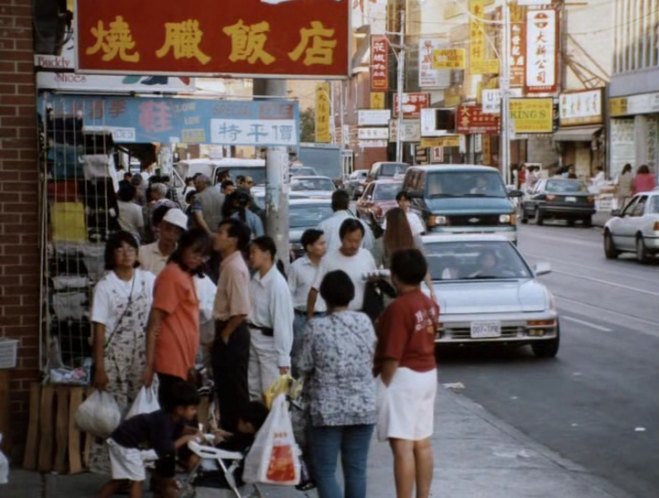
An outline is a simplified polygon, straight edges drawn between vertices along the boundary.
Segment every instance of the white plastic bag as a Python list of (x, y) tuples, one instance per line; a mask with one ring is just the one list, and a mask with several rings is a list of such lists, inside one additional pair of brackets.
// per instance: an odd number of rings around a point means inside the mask
[(297, 485), (300, 480), (300, 473), (299, 450), (295, 441), (285, 395), (281, 394), (275, 399), (270, 412), (264, 424), (259, 431), (252, 447), (245, 459), (243, 475), (243, 480), (247, 482), (283, 485)]
[[(9, 464), (8, 460), (1, 450), (0, 453), (0, 484), (8, 484)], [(0, 433), (0, 446), (2, 442), (2, 433)]]
[(115, 430), (121, 421), (121, 411), (113, 396), (106, 392), (97, 390), (92, 393), (79, 407), (76, 412), (74, 420), (78, 428), (82, 431), (87, 432), (97, 437), (106, 438)]
[(140, 390), (125, 418), (127, 419), (139, 414), (151, 413), (160, 409), (160, 407), (157, 396), (157, 392), (153, 383), (150, 387), (143, 386)]

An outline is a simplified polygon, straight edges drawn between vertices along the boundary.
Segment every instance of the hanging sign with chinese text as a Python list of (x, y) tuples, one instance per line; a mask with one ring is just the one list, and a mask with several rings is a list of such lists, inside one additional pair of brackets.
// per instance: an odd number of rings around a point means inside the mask
[(526, 68), (525, 85), (526, 93), (555, 93), (557, 89), (557, 37), (558, 33), (557, 10), (533, 10), (527, 12), (526, 30)]
[(420, 147), (424, 148), (435, 147), (460, 147), (461, 143), (461, 135), (448, 135), (440, 137), (421, 138)]
[(331, 109), (330, 100), (330, 90), (329, 83), (319, 83), (316, 85), (315, 96), (315, 141), (319, 143), (331, 143), (330, 118)]
[(495, 74), (499, 72), (499, 61), (496, 59), (489, 59), (486, 50), (486, 42), (485, 25), (480, 19), (485, 18), (485, 7), (487, 4), (487, 0), (469, 0), (469, 10), (470, 14), (469, 21), (469, 69), (472, 74)]
[[(415, 92), (413, 93), (403, 93), (402, 105), (403, 117), (406, 118), (419, 118), (421, 114), (421, 110), (430, 106), (430, 93)], [(393, 113), (394, 117), (398, 117), (398, 94), (394, 93)]]
[(381, 110), (385, 109), (385, 96), (386, 96), (385, 92), (370, 92), (370, 109), (376, 109)]
[(78, 0), (76, 13), (77, 25), (77, 71), (90, 73), (218, 75), (284, 77), (346, 77), (349, 73), (349, 26), (350, 2), (346, 0), (298, 0), (280, 3), (265, 2), (260, 0), (224, 1), (219, 4), (216, 0), (198, 0), (191, 2), (144, 0)]
[(450, 87), (450, 71), (434, 68), (433, 63), (433, 54), (436, 50), (445, 48), (447, 42), (434, 38), (422, 39), (419, 40), (419, 88), (426, 88), (444, 89)]
[(435, 49), (432, 53), (432, 67), (435, 69), (465, 69), (465, 50), (460, 48), (456, 49)]
[(559, 118), (561, 126), (599, 124), (603, 122), (602, 103), (602, 88), (577, 92), (564, 93), (560, 95), (559, 104)]
[(387, 91), (389, 86), (388, 77), (388, 42), (386, 36), (371, 36), (371, 63), (370, 68), (371, 90), (374, 91)]
[(176, 142), (189, 143), (204, 143), (229, 145), (274, 146), (296, 146), (299, 141), (299, 108), (297, 102), (282, 100), (258, 101), (220, 101), (200, 99), (145, 98), (110, 96), (73, 96), (58, 95), (48, 98), (46, 103), (51, 106), (55, 117), (81, 114), (84, 130), (105, 131), (112, 134), (115, 142), (164, 143)]
[(456, 128), (458, 133), (471, 134), (495, 134), (499, 132), (499, 116), (495, 114), (491, 114), (483, 113), (480, 106), (459, 106), (457, 112), (457, 117)]
[(510, 5), (510, 20), (511, 24), (510, 53), (509, 65), (510, 69), (510, 87), (523, 87), (524, 83), (526, 54), (525, 55), (526, 41), (525, 19), (526, 11), (526, 7), (517, 4), (513, 1)]

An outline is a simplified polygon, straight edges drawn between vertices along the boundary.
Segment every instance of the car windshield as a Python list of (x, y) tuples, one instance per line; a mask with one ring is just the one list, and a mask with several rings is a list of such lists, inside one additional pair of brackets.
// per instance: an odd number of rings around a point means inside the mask
[(425, 244), (425, 250), (431, 276), (433, 280), (464, 280), (524, 278), (532, 278), (532, 273), (522, 258), (508, 241), (483, 241), (461, 242), (434, 242)]
[(311, 167), (296, 167), (290, 169), (290, 172), (292, 176), (310, 176), (317, 175), (317, 172)]
[(291, 178), (291, 191), (331, 191), (335, 190), (334, 183), (328, 178)]
[(489, 172), (477, 171), (473, 172), (465, 171), (447, 171), (445, 172), (433, 172), (428, 175), (428, 183), (427, 188), (429, 197), (492, 197), (505, 198), (507, 194), (500, 175), (497, 171)]
[(266, 182), (266, 172), (265, 167), (233, 167), (230, 166), (221, 168), (228, 170), (230, 174), (230, 178), (235, 182), (239, 176), (251, 177), (254, 181), (254, 185), (264, 185)]
[(548, 180), (545, 190), (549, 192), (555, 193), (560, 192), (579, 193), (583, 192), (584, 193), (589, 192), (586, 186), (583, 182), (575, 180)]
[(397, 175), (403, 175), (407, 169), (408, 165), (404, 163), (386, 163), (381, 165), (379, 170), (377, 174), (378, 177), (393, 177)]
[(315, 227), (322, 221), (332, 216), (333, 212), (330, 203), (326, 204), (293, 204), (289, 205), (289, 222), (290, 228), (294, 228)]
[(650, 203), (648, 212), (651, 213), (659, 213), (659, 195), (655, 195), (650, 198)]
[(385, 183), (381, 184), (378, 184), (374, 186), (373, 200), (380, 201), (394, 200), (397, 194), (401, 189), (401, 184), (397, 183)]

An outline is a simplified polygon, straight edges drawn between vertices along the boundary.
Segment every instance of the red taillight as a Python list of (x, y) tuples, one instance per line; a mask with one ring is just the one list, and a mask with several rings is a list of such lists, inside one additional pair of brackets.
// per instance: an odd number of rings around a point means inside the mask
[(655, 231), (659, 231), (659, 221), (655, 222), (654, 225), (653, 230)]
[(556, 196), (554, 195), (549, 194), (547, 195), (546, 196), (546, 200), (552, 201), (556, 199)]

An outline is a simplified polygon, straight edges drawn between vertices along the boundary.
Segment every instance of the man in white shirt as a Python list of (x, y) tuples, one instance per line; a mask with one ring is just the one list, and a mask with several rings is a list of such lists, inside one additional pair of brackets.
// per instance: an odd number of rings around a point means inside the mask
[[(293, 366), (295, 368), (297, 354), (300, 350), (302, 343), (302, 336), (307, 320), (307, 304), (309, 292), (315, 279), (323, 257), (326, 253), (326, 243), (322, 231), (315, 229), (308, 229), (302, 234), (301, 241), (302, 246), (306, 253), (291, 264), (288, 274), (288, 283), (292, 295), (295, 315), (293, 330), (294, 335), (292, 352)], [(312, 313), (313, 317), (326, 313), (326, 306), (323, 298), (318, 298)]]
[(355, 219), (362, 225), (364, 230), (363, 241), (363, 247), (369, 251), (372, 251), (374, 247), (374, 237), (369, 227), (363, 222), (355, 217), (349, 210), (350, 197), (347, 191), (340, 189), (333, 192), (331, 201), (334, 214), (320, 223), (317, 228), (324, 232), (328, 254), (341, 247), (341, 239), (339, 232), (343, 222), (347, 219)]
[(133, 235), (139, 243), (142, 239), (144, 231), (144, 220), (141, 206), (134, 202), (136, 195), (136, 188), (129, 183), (122, 184), (117, 194), (118, 200), (118, 208), (119, 212), (118, 221), (121, 229), (127, 231)]
[(154, 242), (140, 247), (138, 256), (140, 264), (143, 269), (151, 272), (157, 276), (165, 266), (169, 258), (174, 251), (181, 236), (187, 230), (187, 216), (179, 208), (170, 208), (166, 206), (160, 206), (154, 211), (153, 220), (153, 224), (159, 228), (159, 238)]
[(363, 302), (366, 285), (365, 275), (377, 271), (377, 266), (371, 253), (362, 247), (365, 230), (363, 225), (358, 219), (348, 218), (342, 224), (339, 231), (341, 246), (333, 251), (329, 250), (322, 261), (308, 296), (307, 309), (307, 319), (312, 318), (319, 292), (320, 286), (325, 275), (333, 270), (342, 270), (349, 276), (355, 287), (355, 296), (347, 308), (356, 311), (361, 311), (363, 307)]

